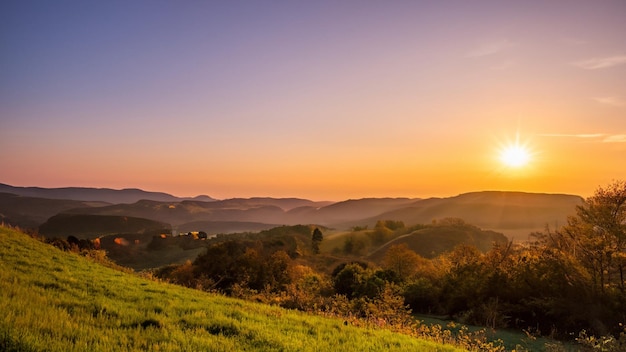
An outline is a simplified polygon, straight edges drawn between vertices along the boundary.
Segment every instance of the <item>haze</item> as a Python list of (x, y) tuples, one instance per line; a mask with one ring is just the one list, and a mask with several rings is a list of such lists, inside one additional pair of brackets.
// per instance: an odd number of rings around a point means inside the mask
[[(392, 196), (415, 197), (452, 195), (473, 190), (506, 190), (591, 195), (597, 186), (626, 177), (626, 1), (385, 1), (244, 2), (110, 1), (1, 1), (0, 11), (0, 182), (16, 186), (142, 188), (184, 196), (206, 194), (216, 198), (266, 196), (337, 200), (351, 198)], [(524, 145), (530, 156), (525, 166), (512, 168), (500, 162), (500, 151), (515, 142)]]

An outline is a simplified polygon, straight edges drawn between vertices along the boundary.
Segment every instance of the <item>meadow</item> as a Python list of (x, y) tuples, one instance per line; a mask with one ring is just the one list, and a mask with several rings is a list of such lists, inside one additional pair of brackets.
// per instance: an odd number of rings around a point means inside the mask
[(3, 297), (0, 303), (0, 351), (231, 351), (252, 350), (275, 351), (461, 351), (454, 347), (420, 339), (382, 329), (346, 325), (343, 320), (306, 314), (301, 312), (235, 299), (143, 278), (129, 272), (103, 266), (92, 259), (73, 253), (64, 252), (15, 230), (0, 227), (0, 287)]
[[(104, 253), (87, 240), (34, 237), (0, 226), (0, 288), (4, 296), (0, 306), (0, 351), (231, 350), (369, 350), (443, 350), (502, 351), (506, 349), (562, 351), (574, 346), (590, 350), (625, 351), (626, 333), (623, 323), (626, 259), (623, 248), (626, 182), (601, 188), (581, 206), (562, 228), (532, 234), (533, 241), (515, 245), (494, 243), (489, 251), (483, 253), (473, 245), (460, 245), (433, 258), (422, 257), (409, 247), (414, 244), (408, 238), (435, 229), (457, 234), (475, 227), (459, 219), (445, 219), (415, 228), (406, 228), (401, 221), (379, 221), (372, 232), (354, 228), (352, 234), (329, 234), (326, 244), (320, 230), (313, 225), (284, 226), (207, 243), (206, 251), (191, 262), (172, 264), (139, 275), (111, 261)], [(354, 255), (356, 240), (379, 244), (392, 239), (404, 241), (389, 246), (377, 263), (345, 260)], [(474, 332), (469, 326), (420, 323), (415, 314), (427, 314), (485, 327)], [(513, 341), (501, 333), (527, 331), (528, 339)], [(559, 339), (536, 341), (534, 336), (548, 336)], [(342, 251), (347, 257), (331, 255)], [(155, 240), (168, 241), (158, 235)]]

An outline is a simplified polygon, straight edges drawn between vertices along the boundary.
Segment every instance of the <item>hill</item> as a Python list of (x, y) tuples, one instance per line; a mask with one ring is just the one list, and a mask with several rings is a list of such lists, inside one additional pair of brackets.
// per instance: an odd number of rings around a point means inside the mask
[(458, 219), (445, 219), (426, 227), (396, 238), (380, 247), (369, 256), (370, 260), (379, 261), (391, 245), (406, 244), (408, 248), (425, 258), (433, 258), (443, 253), (451, 251), (456, 247), (460, 245), (470, 245), (475, 247), (482, 252), (487, 252), (492, 249), (494, 244), (506, 245), (508, 241), (503, 234), (487, 230), (483, 230), (475, 226), (465, 223)]
[(224, 234), (246, 232), (256, 232), (270, 229), (281, 225), (278, 224), (272, 224), (256, 222), (236, 221), (193, 221), (195, 222), (184, 223), (177, 226), (177, 230), (180, 232), (201, 231), (212, 234)]
[(292, 223), (312, 223), (321, 224), (327, 226), (336, 226), (343, 223), (373, 217), (398, 209), (400, 209), (416, 201), (416, 199), (402, 198), (364, 198), (362, 199), (352, 199), (335, 203), (322, 207), (302, 207), (290, 210), (286, 217)]
[(313, 201), (305, 199), (295, 198), (283, 198), (261, 197), (253, 197), (251, 198), (235, 198), (223, 200), (219, 203), (222, 207), (231, 208), (248, 208), (262, 206), (273, 206), (278, 207), (285, 211), (291, 210), (295, 208), (303, 207), (320, 208), (333, 204), (333, 202), (325, 201)]
[(171, 234), (171, 226), (168, 224), (147, 219), (116, 215), (96, 215), (74, 214), (60, 214), (52, 217), (39, 227), (39, 233), (45, 236), (54, 237), (59, 237), (75, 236), (82, 239), (93, 239), (105, 235), (134, 233), (152, 235), (158, 235), (162, 233)]
[(143, 199), (165, 202), (188, 200), (209, 201), (213, 201), (213, 198), (204, 195), (193, 198), (180, 198), (166, 193), (158, 192), (150, 192), (138, 189), (122, 189), (120, 190), (105, 188), (68, 187), (60, 188), (24, 187), (16, 187), (0, 183), (0, 192), (14, 194), (27, 197), (54, 199), (62, 199), (82, 201), (96, 201), (114, 204), (124, 203), (131, 204)]
[(63, 199), (52, 199), (29, 197), (6, 193), (0, 193), (0, 222), (23, 228), (35, 229), (53, 215), (72, 209), (86, 208), (105, 205), (108, 203), (82, 201)]
[(239, 351), (243, 350), (302, 351), (334, 350), (339, 351), (404, 351), (409, 350), (458, 351), (453, 347), (436, 344), (385, 330), (360, 328), (343, 324), (341, 320), (325, 318), (229, 298), (182, 287), (152, 281), (102, 266), (86, 258), (64, 252), (10, 229), (0, 227), (0, 291), (4, 292), (0, 304), (0, 350), (7, 351), (142, 351), (148, 350), (171, 351)]
[(194, 201), (172, 202), (162, 202), (143, 200), (132, 204), (118, 204), (87, 210), (83, 208), (68, 211), (69, 213), (101, 215), (125, 215), (161, 221), (169, 223), (175, 228), (182, 224), (199, 221), (220, 221), (243, 222), (284, 223), (280, 220), (284, 218), (284, 210), (277, 206), (260, 204), (256, 202), (248, 203), (240, 201), (232, 201), (200, 202)]
[(304, 200), (265, 198), (255, 198), (245, 199), (237, 198), (211, 202), (190, 201), (174, 202), (161, 202), (144, 200), (131, 204), (117, 204), (86, 210), (81, 208), (68, 211), (72, 213), (107, 215), (126, 215), (168, 222), (175, 228), (186, 223), (203, 221), (251, 223), (272, 224), (297, 224), (287, 214), (287, 210), (292, 210), (294, 206), (301, 208), (305, 203), (309, 207), (314, 207), (328, 203)]
[[(297, 202), (269, 198), (237, 199), (209, 202), (186, 201), (174, 203), (167, 203), (144, 200), (133, 204), (120, 204), (94, 208), (83, 208), (71, 210), (72, 213), (133, 216), (168, 222), (175, 228), (180, 225), (193, 222), (244, 222), (262, 224), (283, 224), (287, 225), (304, 224), (316, 224), (339, 229), (345, 229), (357, 226), (372, 226), (380, 219), (402, 221), (407, 225), (428, 224), (437, 219), (450, 218), (459, 218), (482, 228), (504, 233), (507, 237), (518, 240), (525, 240), (531, 232), (542, 231), (546, 225), (557, 227), (566, 223), (567, 217), (575, 212), (575, 206), (583, 203), (581, 197), (570, 195), (488, 191), (462, 194), (454, 197), (422, 199), (394, 198), (371, 198), (352, 200), (325, 205), (304, 200)], [(240, 228), (253, 231), (259, 227), (256, 225), (248, 228), (241, 224)], [(288, 207), (307, 202), (311, 204), (292, 208)]]
[[(503, 233), (509, 238), (516, 240), (526, 240), (530, 233), (543, 230), (545, 226), (558, 227), (566, 223), (567, 217), (575, 212), (575, 206), (583, 203), (582, 197), (573, 195), (494, 191), (472, 192), (446, 198), (412, 199), (408, 198), (375, 198), (353, 199), (335, 203), (319, 202), (296, 198), (237, 198), (211, 201), (187, 200), (159, 193), (136, 190), (116, 190), (69, 188), (63, 189), (19, 188), (0, 184), (0, 190), (52, 196), (68, 196), (93, 195), (84, 199), (115, 199), (102, 196), (108, 194), (127, 195), (124, 201), (147, 198), (130, 203), (108, 203), (40, 198), (5, 195), (0, 196), (0, 217), (11, 220), (21, 226), (35, 227), (59, 212), (78, 214), (111, 215), (143, 218), (171, 224), (175, 231), (204, 231), (210, 233), (220, 233), (261, 230), (277, 225), (316, 224), (338, 229), (372, 226), (379, 220), (403, 221), (407, 226), (430, 223), (434, 220), (445, 218), (459, 218), (482, 228)], [(16, 214), (15, 209), (22, 209)]]
[(427, 224), (437, 219), (448, 218), (459, 218), (470, 224), (486, 229), (504, 233), (507, 237), (517, 240), (526, 240), (529, 233), (536, 231), (541, 231), (548, 225), (554, 228), (566, 224), (567, 217), (575, 213), (575, 207), (583, 202), (582, 197), (570, 195), (491, 191), (467, 193), (448, 198), (434, 198), (419, 200), (402, 208), (381, 214), (362, 221), (367, 224), (373, 224), (379, 219), (402, 221), (408, 224)]

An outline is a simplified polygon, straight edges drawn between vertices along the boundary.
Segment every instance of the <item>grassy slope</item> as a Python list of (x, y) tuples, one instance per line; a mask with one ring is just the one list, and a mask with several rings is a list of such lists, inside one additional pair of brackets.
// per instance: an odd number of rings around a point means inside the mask
[(65, 238), (70, 235), (76, 236), (81, 239), (93, 239), (105, 235), (110, 235), (130, 233), (160, 234), (162, 233), (171, 234), (171, 226), (168, 224), (149, 219), (132, 217), (119, 215), (90, 215), (62, 213), (51, 217), (39, 227), (39, 233), (47, 237), (58, 237)]
[(440, 345), (383, 330), (366, 329), (343, 325), (340, 320), (307, 315), (274, 307), (242, 301), (148, 280), (101, 266), (75, 254), (65, 253), (13, 230), (0, 227), (0, 291), (3, 297), (0, 301), (0, 350), (7, 351), (180, 351), (224, 351), (247, 350), (282, 351), (320, 351), (333, 350), (356, 351), (396, 350), (431, 351), (456, 351), (452, 347)]

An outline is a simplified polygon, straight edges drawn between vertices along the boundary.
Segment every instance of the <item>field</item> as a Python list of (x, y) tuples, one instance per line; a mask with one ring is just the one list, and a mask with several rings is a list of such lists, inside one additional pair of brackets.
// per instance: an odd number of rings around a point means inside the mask
[(108, 268), (79, 255), (63, 252), (14, 230), (1, 227), (0, 232), (0, 287), (3, 297), (0, 303), (0, 350), (9, 351), (223, 351), (250, 350), (277, 351), (326, 351), (330, 350), (355, 351), (458, 351), (454, 347), (441, 345), (380, 329), (369, 329), (346, 325), (341, 320), (308, 315), (275, 307), (238, 300), (141, 278), (130, 273)]

